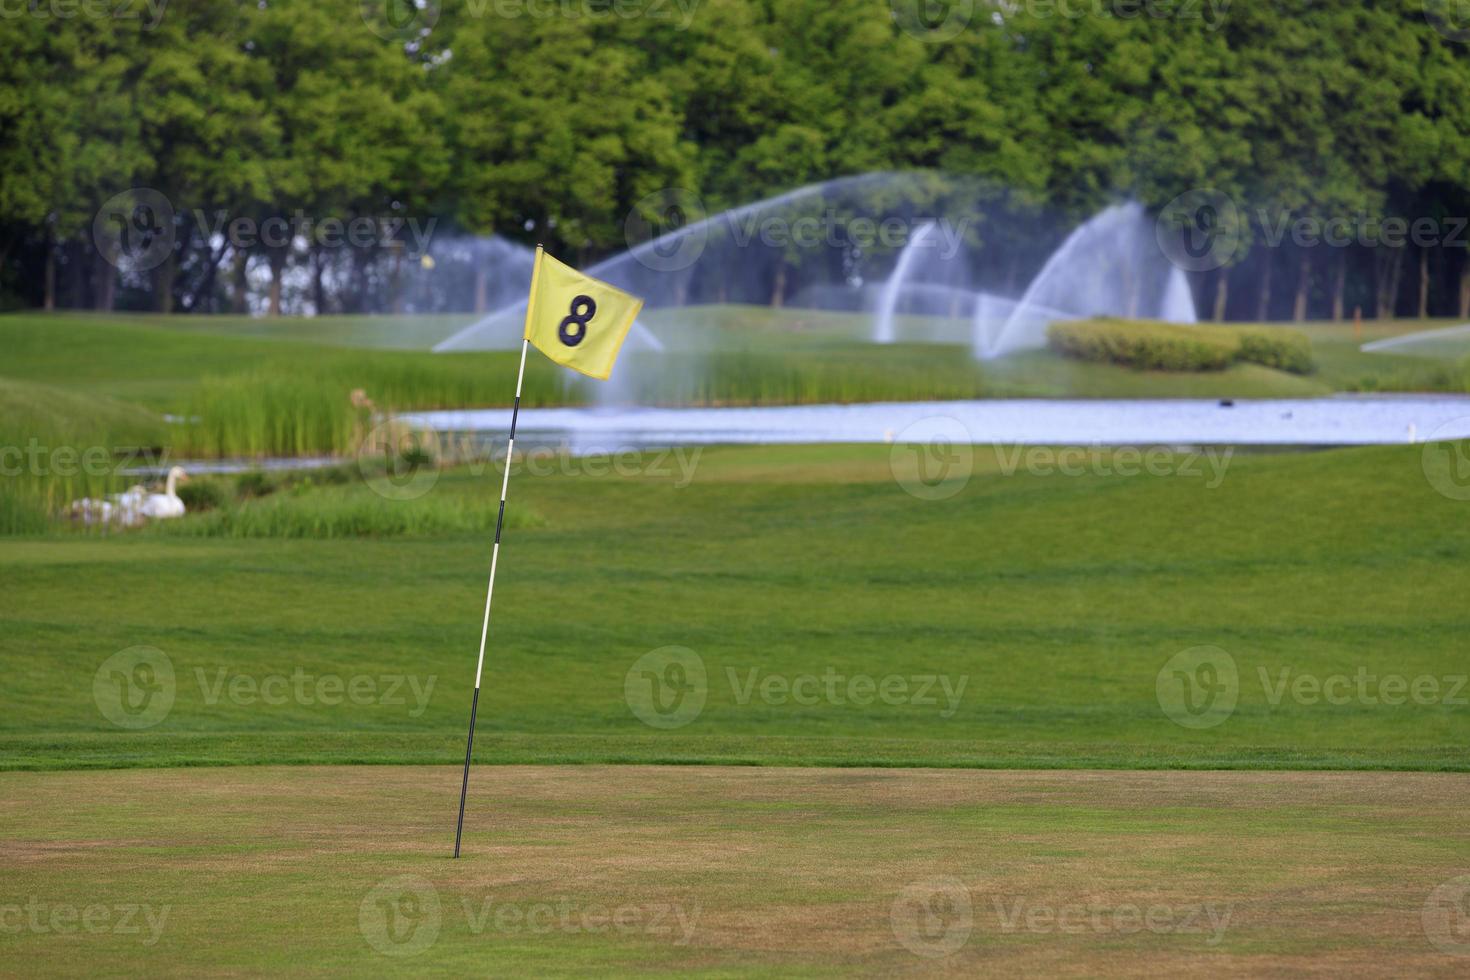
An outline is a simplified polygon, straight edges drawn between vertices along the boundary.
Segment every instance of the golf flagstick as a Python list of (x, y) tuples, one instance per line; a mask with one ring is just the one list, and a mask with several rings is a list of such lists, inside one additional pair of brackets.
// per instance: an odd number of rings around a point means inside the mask
[(642, 304), (642, 300), (549, 257), (539, 244), (536, 251), (527, 303), (523, 341), (491, 561), (470, 720), (453, 857), (459, 857), (477, 711), (493, 593), (528, 347), (533, 343), (553, 361), (595, 379), (606, 380)]
[[(505, 460), (501, 496), (492, 553), (492, 557), (478, 658), (463, 775), (455, 842), (454, 857), (459, 858), (477, 709), (493, 591), (503, 524), (518, 413), (529, 340), (528, 335), (523, 340), (513, 411)], [(532, 307), (528, 302), (528, 318)]]

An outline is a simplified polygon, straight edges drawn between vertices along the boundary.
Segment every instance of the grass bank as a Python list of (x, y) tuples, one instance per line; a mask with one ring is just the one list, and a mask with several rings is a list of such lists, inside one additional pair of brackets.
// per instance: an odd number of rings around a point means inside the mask
[[(632, 476), (595, 468), (515, 475), (510, 500), (528, 513), (503, 546), (476, 751), (484, 762), (648, 762), (1012, 767), (1018, 766), (1470, 769), (1463, 641), (1470, 624), (1461, 595), (1470, 540), (1462, 503), (1440, 495), (1425, 477), (1422, 447), (1232, 456), (1220, 481), (1205, 460), (1177, 454), (1157, 475), (1116, 473), (1102, 457), (1082, 476), (1009, 471), (1004, 456), (977, 448), (973, 476), (948, 500), (918, 500), (895, 482), (888, 446), (705, 450), (686, 486), (672, 460), (649, 453)], [(96, 538), (9, 540), (0, 551), (0, 666), (11, 680), (12, 707), (0, 717), (0, 769), (292, 762), (454, 762), (462, 747), (490, 553), (487, 531), (450, 528), (335, 540), (217, 536), (205, 513), (164, 531)], [(97, 700), (131, 676), (112, 656), (140, 646), (158, 650), (174, 676), (165, 715), (145, 727), (119, 727)], [(1215, 647), (1233, 662), (1235, 704), (1206, 728), (1177, 720), (1187, 678), (1208, 707), (1217, 678), (1176, 656)], [(380, 500), (385, 513), (426, 500), (474, 508), (498, 496), (498, 472), (447, 471), (418, 502)], [(699, 704), (670, 728), (638, 698), (659, 692), (666, 710)], [(154, 704), (140, 680), (133, 706)], [(699, 699), (683, 701), (700, 672)]]

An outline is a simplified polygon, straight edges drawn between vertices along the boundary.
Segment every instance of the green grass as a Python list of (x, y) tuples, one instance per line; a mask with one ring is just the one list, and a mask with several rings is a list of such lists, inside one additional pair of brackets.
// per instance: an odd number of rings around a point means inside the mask
[(1329, 967), (1334, 975), (1463, 976), (1463, 959), (1432, 944), (1455, 941), (1425, 909), (1456, 912), (1430, 898), (1470, 862), (1464, 807), (1468, 777), (1442, 774), (1086, 773), (482, 767), (472, 773), (462, 858), (450, 860), (461, 773), (448, 767), (255, 769), (0, 775), (0, 846), (8, 860), (0, 904), (0, 969), (28, 976), (167, 976), (295, 974), (330, 976), (890, 976), (916, 973), (1099, 976), (1196, 974), (1293, 975)]
[[(978, 448), (975, 476), (950, 500), (918, 501), (894, 482), (887, 446), (705, 450), (684, 488), (671, 461), (648, 455), (641, 476), (516, 473), (510, 500), (528, 513), (504, 538), (476, 750), (482, 762), (709, 762), (863, 765), (1469, 769), (1470, 712), (1459, 703), (1395, 704), (1271, 698), (1280, 676), (1434, 678), (1444, 696), (1465, 672), (1463, 567), (1470, 554), (1465, 504), (1440, 496), (1425, 478), (1420, 447), (1236, 456), (1214, 490), (1203, 463), (1176, 458), (1177, 476), (1005, 475), (992, 452)], [(396, 536), (336, 540), (216, 537), (206, 513), (165, 531), (94, 538), (10, 539), (0, 550), (0, 665), (8, 679), (8, 708), (0, 718), (0, 769), (332, 761), (452, 763), (461, 751), (491, 547), (488, 532), (426, 527)], [(1166, 717), (1156, 695), (1159, 672), (1178, 651), (1201, 646), (1224, 648), (1239, 666), (1239, 706), (1220, 726), (1192, 731)], [(142, 644), (164, 651), (176, 674), (176, 697), (162, 722), (137, 732), (117, 729), (94, 701), (93, 678), (110, 655)], [(631, 711), (624, 684), (640, 657), (669, 645), (692, 649), (708, 672), (707, 704), (686, 726), (652, 729)], [(828, 676), (934, 677), (965, 686), (951, 712), (940, 685), (929, 688), (940, 703), (819, 698), (813, 705), (742, 690), (774, 674), (781, 684)], [(228, 693), (297, 675), (397, 689), (397, 702), (327, 703), (312, 695), (274, 703)], [(386, 513), (419, 505), (478, 508), (498, 495), (498, 471), (448, 471), (421, 501), (376, 503)], [(334, 508), (341, 487), (305, 491)]]

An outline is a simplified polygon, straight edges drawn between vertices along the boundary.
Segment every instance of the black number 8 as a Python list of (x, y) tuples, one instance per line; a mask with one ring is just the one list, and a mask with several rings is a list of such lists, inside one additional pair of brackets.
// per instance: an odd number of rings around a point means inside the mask
[[(589, 321), (594, 317), (597, 307), (595, 301), (587, 295), (578, 295), (571, 302), (569, 315), (560, 322), (558, 329), (559, 338), (564, 345), (574, 347), (581, 343), (586, 335)], [(578, 328), (574, 333), (570, 328), (573, 324)]]

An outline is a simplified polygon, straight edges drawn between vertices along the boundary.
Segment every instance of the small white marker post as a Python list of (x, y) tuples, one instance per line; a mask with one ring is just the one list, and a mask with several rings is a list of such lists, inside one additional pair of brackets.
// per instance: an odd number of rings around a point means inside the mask
[[(505, 460), (501, 496), (492, 553), (492, 559), (483, 620), (463, 775), (455, 842), (454, 857), (459, 857), (476, 718), (495, 577), (503, 524), (518, 413), (529, 342), (528, 334), (523, 339), (512, 418)], [(535, 285), (533, 276), (532, 291), (534, 296)], [(531, 308), (528, 302), (528, 319)]]

